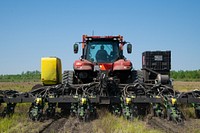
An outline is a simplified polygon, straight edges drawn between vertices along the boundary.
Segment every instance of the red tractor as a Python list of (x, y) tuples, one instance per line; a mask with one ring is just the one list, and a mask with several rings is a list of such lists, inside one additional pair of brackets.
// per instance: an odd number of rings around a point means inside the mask
[[(127, 53), (131, 53), (132, 51), (132, 46), (130, 43), (123, 41), (123, 36), (91, 36), (83, 35), (83, 39), (82, 44), (82, 55), (80, 59), (75, 61), (73, 65), (74, 71), (65, 71), (63, 77), (63, 82), (71, 84), (73, 83), (77, 84), (89, 83), (94, 81), (98, 81), (102, 78), (102, 74), (103, 72), (105, 78), (107, 78), (107, 81), (111, 81), (115, 80), (119, 83), (125, 83), (129, 82), (133, 78), (132, 73), (132, 63), (124, 57), (123, 52), (123, 47), (126, 43), (127, 45)], [(78, 53), (78, 43), (74, 44), (74, 53)]]

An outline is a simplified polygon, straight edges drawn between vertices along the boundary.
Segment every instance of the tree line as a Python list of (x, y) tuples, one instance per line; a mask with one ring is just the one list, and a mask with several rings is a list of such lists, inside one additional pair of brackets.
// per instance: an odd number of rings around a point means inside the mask
[(185, 81), (200, 81), (200, 68), (199, 70), (195, 70), (187, 71), (189, 70), (184, 71), (182, 70), (176, 71), (172, 71), (170, 72), (171, 76), (174, 80)]
[(0, 75), (0, 82), (38, 82), (40, 81), (41, 73), (42, 72), (35, 70), (37, 71), (31, 71), (23, 72), (20, 74), (3, 75)]
[[(35, 70), (37, 71), (32, 71), (22, 72), (21, 74), (5, 75), (0, 75), (0, 82), (38, 82), (40, 81), (41, 73), (42, 72)], [(173, 80), (184, 81), (200, 81), (200, 68), (199, 70), (195, 70), (187, 71), (189, 70), (183, 71), (184, 70), (175, 71), (171, 71), (170, 74), (171, 78), (175, 79)]]

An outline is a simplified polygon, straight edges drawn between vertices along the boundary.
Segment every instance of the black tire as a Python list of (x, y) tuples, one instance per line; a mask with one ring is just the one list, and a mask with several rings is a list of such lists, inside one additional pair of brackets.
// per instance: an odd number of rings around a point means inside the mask
[(35, 90), (42, 87), (44, 86), (41, 84), (37, 84), (33, 86), (32, 89), (33, 90)]
[(64, 71), (62, 79), (62, 83), (65, 84), (66, 84), (70, 85), (74, 83), (74, 72), (72, 71)]
[(136, 70), (132, 70), (130, 75), (126, 82), (127, 83), (132, 83), (137, 80), (137, 71)]
[(137, 70), (132, 70), (131, 72), (133, 83), (136, 79), (137, 81)]
[(137, 70), (137, 80), (141, 83), (145, 82), (144, 81), (144, 75), (142, 71), (141, 70)]

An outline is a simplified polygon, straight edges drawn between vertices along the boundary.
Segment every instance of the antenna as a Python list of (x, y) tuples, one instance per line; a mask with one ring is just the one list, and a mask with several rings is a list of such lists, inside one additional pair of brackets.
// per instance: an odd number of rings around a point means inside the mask
[(92, 30), (92, 36), (94, 36), (94, 30)]

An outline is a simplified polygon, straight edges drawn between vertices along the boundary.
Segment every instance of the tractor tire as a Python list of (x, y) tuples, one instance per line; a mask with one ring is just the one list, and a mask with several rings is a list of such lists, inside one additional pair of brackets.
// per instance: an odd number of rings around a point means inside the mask
[(126, 82), (127, 84), (134, 83), (137, 79), (137, 71), (136, 70), (132, 70), (129, 77)]
[(62, 83), (65, 84), (72, 85), (74, 82), (74, 72), (72, 71), (64, 71), (62, 79)]
[(144, 83), (144, 76), (142, 71), (141, 70), (137, 70), (137, 78), (138, 82), (143, 83)]
[(131, 72), (132, 78), (133, 83), (136, 79), (137, 81), (137, 70), (132, 70)]
[(42, 87), (44, 86), (41, 84), (37, 84), (33, 86), (32, 89), (33, 90), (35, 90)]

